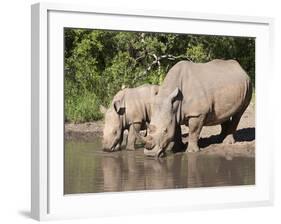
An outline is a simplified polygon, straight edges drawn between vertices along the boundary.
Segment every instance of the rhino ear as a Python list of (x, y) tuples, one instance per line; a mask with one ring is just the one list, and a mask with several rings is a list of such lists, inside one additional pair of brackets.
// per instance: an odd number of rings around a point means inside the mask
[(107, 109), (102, 105), (101, 104), (99, 108), (101, 113), (104, 114), (106, 113)]
[(115, 110), (119, 115), (123, 115), (125, 112), (125, 104), (124, 99), (120, 99), (122, 100), (116, 100), (113, 102), (113, 106)]
[(169, 96), (169, 98), (172, 104), (175, 100), (180, 99), (181, 93), (180, 89), (177, 87)]

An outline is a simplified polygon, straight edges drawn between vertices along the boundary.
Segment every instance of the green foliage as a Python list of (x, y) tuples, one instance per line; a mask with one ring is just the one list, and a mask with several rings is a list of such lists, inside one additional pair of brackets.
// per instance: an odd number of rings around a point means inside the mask
[(201, 43), (198, 44), (198, 45), (190, 47), (187, 48), (187, 55), (190, 55), (190, 59), (195, 62), (202, 62), (207, 61), (208, 57), (208, 56), (205, 51), (204, 48), (203, 44)]
[(73, 96), (72, 97), (68, 97), (65, 99), (65, 103), (66, 121), (81, 122), (85, 122), (93, 120), (97, 120), (102, 118), (102, 114), (100, 113), (99, 108), (100, 102), (94, 93), (92, 93), (88, 92), (81, 95)]
[(254, 85), (255, 77), (255, 43), (254, 38), (212, 36), (172, 34), (132, 32), (124, 32), (93, 30), (68, 28), (64, 30), (65, 40), (65, 120), (71, 122), (82, 122), (100, 119), (102, 116), (99, 111), (99, 105), (108, 106), (114, 95), (123, 87), (135, 87), (145, 83), (157, 84), (161, 84), (164, 79), (167, 72), (174, 64), (181, 60), (190, 60), (194, 62), (206, 62), (216, 58), (225, 59), (236, 59), (250, 76)]

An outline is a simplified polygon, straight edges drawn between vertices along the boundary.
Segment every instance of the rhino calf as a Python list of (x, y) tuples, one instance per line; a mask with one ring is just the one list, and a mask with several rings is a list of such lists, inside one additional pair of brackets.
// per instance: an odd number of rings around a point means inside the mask
[(112, 101), (111, 106), (107, 109), (101, 106), (101, 112), (105, 113), (105, 123), (103, 133), (103, 149), (106, 151), (115, 151), (120, 149), (123, 140), (123, 136), (124, 130), (128, 130), (128, 136), (126, 148), (128, 150), (135, 150), (135, 143), (140, 130), (146, 130), (146, 123), (150, 123), (151, 113), (151, 107), (152, 101), (154, 97), (158, 92), (158, 85), (153, 85), (146, 84), (135, 88), (126, 88), (118, 92), (114, 97)]
[(199, 151), (198, 140), (203, 126), (209, 126), (221, 124), (221, 139), (226, 143), (232, 144), (235, 141), (233, 135), (243, 114), (250, 102), (252, 94), (251, 80), (236, 60), (214, 60), (207, 63), (194, 63), (186, 61), (181, 61), (172, 67), (166, 76), (159, 90), (152, 108), (153, 112), (149, 128), (150, 131), (146, 139), (145, 154), (159, 156), (180, 133), (179, 127), (185, 123), (189, 128), (188, 152), (195, 152)]

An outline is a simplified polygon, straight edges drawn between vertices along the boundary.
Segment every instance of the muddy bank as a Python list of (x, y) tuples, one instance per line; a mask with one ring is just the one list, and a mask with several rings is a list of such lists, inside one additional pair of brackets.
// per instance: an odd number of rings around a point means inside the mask
[[(254, 157), (255, 153), (255, 113), (254, 106), (252, 102), (244, 113), (240, 121), (235, 135), (236, 143), (232, 145), (227, 145), (220, 142), (218, 136), (220, 132), (220, 125), (208, 127), (204, 127), (202, 131), (200, 136), (199, 145), (202, 150), (201, 153), (216, 154), (220, 154), (223, 156), (230, 158), (234, 156), (247, 156)], [(86, 142), (90, 142), (94, 141), (98, 138), (102, 137), (103, 126), (104, 126), (103, 120), (100, 121), (83, 123), (81, 124), (77, 124), (69, 123), (65, 124), (65, 140), (81, 141)], [(188, 143), (188, 127), (182, 125), (183, 141)]]
[(102, 120), (100, 121), (93, 122), (79, 123), (81, 124), (67, 123), (65, 125), (65, 130), (64, 137), (65, 135), (65, 140), (66, 140), (87, 141), (89, 141), (87, 142), (93, 141), (98, 137), (102, 137), (102, 133), (104, 124)]

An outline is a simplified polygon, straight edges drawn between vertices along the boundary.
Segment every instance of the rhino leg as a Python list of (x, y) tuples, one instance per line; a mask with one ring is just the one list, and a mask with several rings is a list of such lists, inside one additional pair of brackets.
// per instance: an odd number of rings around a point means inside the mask
[(129, 150), (135, 150), (135, 143), (137, 138), (136, 133), (137, 132), (139, 132), (141, 128), (141, 124), (132, 124), (131, 126), (130, 124), (128, 135), (127, 144), (126, 149)]
[(235, 140), (233, 134), (234, 134), (236, 130), (243, 113), (246, 110), (241, 110), (243, 111), (240, 111), (234, 115), (232, 116), (231, 120), (227, 121), (222, 124), (222, 128), (221, 135), (223, 138), (223, 143), (228, 144), (234, 144), (235, 142)]
[(186, 147), (184, 143), (182, 141), (182, 134), (180, 125), (177, 125), (174, 138), (174, 145), (172, 149), (173, 152), (179, 152), (185, 150), (185, 146)]
[(233, 124), (232, 120), (229, 120), (221, 124), (221, 130), (220, 137), (223, 143), (228, 144), (234, 144), (235, 142), (233, 135), (232, 128), (233, 130)]
[(188, 124), (189, 128), (189, 135), (187, 152), (197, 152), (200, 150), (198, 145), (198, 141), (200, 134), (201, 131), (204, 123), (205, 116), (202, 115), (198, 117), (193, 117), (189, 118)]
[(228, 132), (231, 121), (230, 119), (226, 121), (221, 124), (221, 132), (219, 136), (220, 140), (223, 141), (229, 133)]

